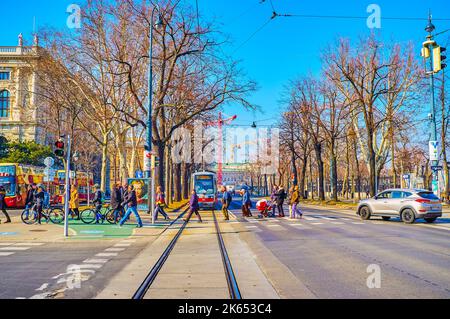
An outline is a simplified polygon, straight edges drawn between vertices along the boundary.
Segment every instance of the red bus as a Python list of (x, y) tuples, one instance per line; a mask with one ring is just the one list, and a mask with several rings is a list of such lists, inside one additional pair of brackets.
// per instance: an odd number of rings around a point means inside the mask
[[(87, 203), (88, 193), (91, 201), (94, 197), (94, 193), (93, 195), (92, 187), (94, 184), (93, 178), (93, 174), (89, 174), (85, 172), (76, 171), (76, 184), (78, 188), (79, 198), (80, 202)], [(57, 186), (55, 194), (57, 195), (56, 203), (63, 203), (63, 199), (65, 187), (65, 171), (60, 169), (57, 173)], [(71, 174), (75, 174), (72, 171)]]
[(0, 185), (4, 187), (6, 191), (6, 203), (8, 207), (15, 208), (21, 208), (25, 207), (25, 203), (27, 190), (27, 185), (34, 183), (38, 184), (43, 183), (44, 173), (44, 168), (14, 163), (7, 163), (5, 164), (0, 164)]
[[(65, 176), (64, 171), (58, 171), (53, 181), (48, 182), (44, 182), (44, 168), (34, 166), (15, 163), (0, 164), (0, 186), (4, 187), (6, 191), (6, 202), (8, 207), (13, 208), (24, 208), (26, 199), (27, 186), (34, 183), (37, 184), (44, 184), (51, 197), (51, 203), (62, 203), (62, 199), (65, 187)], [(93, 176), (91, 173), (88, 179), (88, 174), (83, 172), (77, 172), (76, 177), (76, 183), (78, 186), (80, 202), (87, 202), (87, 194), (93, 184)], [(91, 200), (94, 194), (90, 194)]]

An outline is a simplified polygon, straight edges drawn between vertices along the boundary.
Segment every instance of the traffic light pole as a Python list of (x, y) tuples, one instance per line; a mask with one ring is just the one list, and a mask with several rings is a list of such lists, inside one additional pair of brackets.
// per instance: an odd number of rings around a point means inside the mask
[(64, 217), (65, 215), (64, 224), (64, 237), (69, 237), (68, 226), (69, 205), (70, 197), (70, 171), (71, 149), (71, 137), (72, 136), (68, 135), (67, 140), (67, 151), (66, 162), (65, 183), (65, 187), (66, 193), (65, 191), (64, 212)]

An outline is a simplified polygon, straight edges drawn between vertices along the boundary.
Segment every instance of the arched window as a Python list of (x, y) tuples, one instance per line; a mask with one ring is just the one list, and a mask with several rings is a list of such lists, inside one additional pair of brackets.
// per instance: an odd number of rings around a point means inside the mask
[(9, 117), (10, 103), (10, 94), (7, 90), (4, 90), (0, 91), (0, 118), (4, 118)]

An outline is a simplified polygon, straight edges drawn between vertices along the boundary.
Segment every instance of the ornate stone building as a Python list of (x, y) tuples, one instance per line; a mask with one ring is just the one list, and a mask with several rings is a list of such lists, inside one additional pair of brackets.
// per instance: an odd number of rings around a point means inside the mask
[(35, 36), (33, 46), (24, 46), (23, 43), (22, 35), (19, 35), (18, 46), (0, 46), (0, 134), (10, 140), (29, 141), (35, 141), (41, 144), (46, 144), (46, 135), (39, 123), (39, 115), (40, 105), (38, 96), (39, 86), (35, 72), (33, 70), (39, 58), (39, 53), (41, 49), (38, 45), (38, 38)]

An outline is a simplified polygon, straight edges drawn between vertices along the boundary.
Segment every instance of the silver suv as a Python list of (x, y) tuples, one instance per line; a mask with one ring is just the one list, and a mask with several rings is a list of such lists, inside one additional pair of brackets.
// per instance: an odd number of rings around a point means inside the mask
[(424, 218), (427, 223), (433, 223), (437, 218), (442, 216), (442, 206), (438, 197), (432, 192), (421, 189), (387, 189), (373, 198), (360, 201), (358, 206), (357, 213), (363, 220), (368, 220), (373, 216), (380, 216), (386, 221), (393, 217), (399, 217), (404, 222), (410, 224), (414, 223), (416, 219)]

